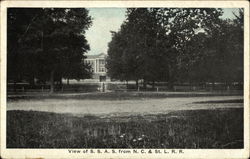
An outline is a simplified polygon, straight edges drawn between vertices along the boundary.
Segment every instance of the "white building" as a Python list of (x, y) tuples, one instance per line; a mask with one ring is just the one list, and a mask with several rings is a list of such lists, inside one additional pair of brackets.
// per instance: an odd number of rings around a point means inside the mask
[(93, 75), (93, 79), (99, 79), (101, 81), (106, 81), (107, 75), (107, 70), (105, 66), (106, 65), (106, 61), (107, 55), (103, 53), (96, 55), (87, 55), (87, 59), (86, 57), (85, 62), (91, 65), (92, 67)]

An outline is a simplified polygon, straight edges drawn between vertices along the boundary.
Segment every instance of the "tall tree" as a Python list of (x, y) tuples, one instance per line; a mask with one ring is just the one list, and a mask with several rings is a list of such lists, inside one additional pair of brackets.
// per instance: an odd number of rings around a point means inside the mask
[[(157, 48), (157, 39), (158, 35), (157, 20), (154, 15), (149, 9), (145, 8), (128, 8), (127, 11), (127, 18), (123, 25), (118, 33), (114, 33), (114, 36), (111, 42), (110, 42), (108, 54), (109, 54), (108, 66), (111, 66), (115, 63), (121, 67), (108, 67), (108, 72), (114, 72), (118, 68), (122, 74), (122, 78), (120, 75), (120, 79), (131, 80), (136, 80), (143, 79), (145, 86), (148, 80), (153, 82), (159, 79), (160, 73), (157, 71), (163, 71), (160, 69), (153, 69), (157, 67), (162, 68), (158, 65), (162, 63), (158, 60), (162, 60), (159, 50), (160, 47)], [(114, 56), (119, 54), (121, 56)], [(115, 61), (121, 61), (118, 63)], [(121, 58), (119, 60), (116, 58)], [(119, 73), (119, 71), (116, 72)]]
[[(200, 54), (202, 50), (195, 45), (194, 40), (198, 38), (198, 30), (205, 31), (211, 25), (216, 25), (222, 12), (220, 9), (202, 8), (129, 8), (127, 11), (127, 17), (119, 33), (121, 39), (123, 38), (125, 42), (121, 42), (123, 50), (122, 59), (126, 62), (123, 62), (123, 67), (128, 69), (132, 66), (138, 66), (132, 71), (127, 71), (136, 73), (131, 77), (137, 77), (137, 79), (143, 79), (145, 86), (148, 81), (154, 82), (157, 81), (168, 81), (170, 89), (175, 81), (181, 81), (183, 78), (182, 74), (186, 72), (186, 67), (195, 61), (191, 60), (199, 60), (194, 58), (196, 54)], [(125, 74), (128, 79), (130, 77)], [(115, 44), (120, 42), (115, 42), (113, 48)], [(111, 53), (115, 55), (115, 52)]]
[(222, 20), (215, 26), (211, 26), (210, 32), (208, 32), (207, 39), (206, 43), (204, 44), (209, 51), (207, 55), (208, 58), (204, 58), (203, 62), (208, 64), (207, 68), (211, 68), (209, 81), (213, 82), (217, 81), (218, 82), (222, 82), (228, 84), (233, 82), (237, 82), (241, 83), (243, 80), (243, 14), (240, 9), (238, 18), (234, 20), (226, 19), (227, 20)]
[(165, 40), (161, 41), (165, 47), (164, 51), (166, 55), (167, 59), (166, 65), (168, 72), (168, 79), (169, 87), (171, 88), (174, 82), (183, 82), (188, 80), (187, 75), (188, 68), (196, 61), (198, 61), (202, 50), (199, 47), (203, 45), (200, 41), (195, 41), (203, 37), (197, 34), (200, 32), (205, 32), (210, 25), (216, 25), (219, 20), (219, 16), (223, 14), (221, 9), (207, 8), (159, 8), (156, 13), (159, 18), (159, 23), (161, 27), (162, 25), (162, 30), (165, 30)]
[[(8, 38), (12, 39), (8, 44), (9, 47), (16, 47), (15, 51), (8, 51), (8, 62), (16, 61), (11, 57), (18, 52), (20, 56), (16, 59), (21, 62), (18, 67), (23, 66), (28, 69), (23, 69), (24, 73), (30, 76), (31, 79), (37, 78), (46, 81), (50, 80), (51, 92), (54, 92), (54, 82), (55, 78), (85, 78), (86, 72), (85, 66), (82, 60), (85, 58), (84, 53), (90, 49), (84, 36), (85, 30), (89, 28), (91, 24), (91, 18), (88, 14), (87, 10), (83, 8), (50, 8), (28, 9), (12, 8), (8, 10), (8, 29)], [(14, 37), (12, 29), (15, 29), (20, 28), (17, 32), (18, 35)], [(28, 21), (25, 23), (17, 23), (23, 20)], [(23, 61), (18, 58), (22, 57)]]
[[(31, 25), (33, 25), (35, 20), (41, 15), (40, 10), (34, 9), (28, 9), (30, 10), (25, 9), (9, 8), (7, 14), (8, 19), (7, 20), (7, 74), (7, 80), (9, 81), (13, 81), (15, 85), (15, 83), (23, 79), (25, 75), (26, 70), (30, 70), (29, 71), (32, 77), (33, 76), (35, 71), (33, 66), (34, 62), (34, 56), (29, 56), (29, 59), (26, 60), (26, 55), (31, 53), (27, 51), (27, 54), (23, 54), (22, 50), (27, 46), (22, 45), (25, 38), (28, 34), (28, 32), (30, 29)], [(31, 67), (26, 66), (28, 65), (27, 60), (28, 60)], [(29, 44), (32, 45), (33, 43)]]

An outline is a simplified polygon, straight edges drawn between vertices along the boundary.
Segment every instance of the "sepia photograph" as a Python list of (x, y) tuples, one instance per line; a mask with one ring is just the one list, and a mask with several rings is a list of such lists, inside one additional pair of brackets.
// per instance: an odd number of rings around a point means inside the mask
[(172, 153), (167, 149), (179, 149), (178, 153), (182, 153), (187, 149), (237, 150), (247, 148), (244, 141), (244, 120), (244, 112), (246, 108), (244, 94), (246, 83), (244, 71), (244, 29), (246, 9), (243, 7), (118, 7), (77, 7), (6, 7), (6, 78), (5, 82), (6, 92), (6, 126), (5, 133), (6, 149), (65, 149), (70, 153), (84, 149), (95, 149), (96, 153), (104, 149), (113, 150), (109, 153), (132, 153), (131, 149), (140, 149), (141, 154), (146, 149), (159, 149), (154, 153)]

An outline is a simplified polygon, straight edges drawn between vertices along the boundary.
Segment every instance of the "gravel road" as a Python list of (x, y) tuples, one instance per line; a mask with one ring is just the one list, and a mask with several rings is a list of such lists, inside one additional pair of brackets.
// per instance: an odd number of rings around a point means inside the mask
[(70, 99), (66, 100), (52, 99), (32, 100), (10, 101), (7, 104), (7, 110), (25, 110), (42, 111), (60, 113), (69, 113), (79, 115), (87, 115), (116, 116), (120, 116), (144, 114), (152, 114), (165, 113), (178, 110), (208, 109), (227, 108), (243, 108), (243, 103), (200, 103), (198, 104), (193, 102), (215, 101), (234, 100), (243, 99), (243, 96), (217, 96), (213, 97), (196, 97), (188, 98), (184, 97), (180, 98), (173, 98), (153, 99), (145, 98), (147, 99), (119, 100), (111, 100), (113, 101), (105, 100), (80, 100)]

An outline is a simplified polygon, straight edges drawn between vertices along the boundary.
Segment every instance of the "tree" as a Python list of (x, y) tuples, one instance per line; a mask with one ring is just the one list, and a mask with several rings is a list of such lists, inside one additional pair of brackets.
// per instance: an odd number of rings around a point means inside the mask
[[(157, 46), (157, 40), (158, 34), (157, 21), (151, 11), (146, 8), (128, 8), (127, 11), (127, 18), (123, 25), (121, 26), (121, 30), (117, 33), (113, 33), (113, 38), (109, 45), (109, 50), (108, 52), (109, 56), (107, 65), (108, 67), (108, 71), (111, 76), (117, 77), (121, 80), (134, 80), (138, 82), (139, 78), (144, 80), (144, 85), (145, 87), (148, 80), (153, 82), (159, 79), (160, 73), (157, 73), (157, 70), (162, 71), (161, 69), (155, 69), (160, 64), (159, 60), (161, 60), (161, 54), (158, 54), (160, 49)], [(116, 65), (116, 68), (111, 66)]]
[(229, 86), (229, 83), (236, 82), (241, 83), (243, 80), (243, 15), (240, 10), (238, 19), (232, 20), (228, 19), (224, 20), (220, 20), (217, 26), (211, 26), (210, 32), (208, 32), (207, 39), (205, 47), (210, 50), (206, 56), (203, 60), (203, 62), (208, 64), (207, 68), (211, 68), (209, 81), (213, 82), (218, 81), (216, 82), (221, 82), (225, 83)]
[[(127, 11), (126, 20), (123, 24), (120, 31), (117, 34), (121, 37), (116, 39), (112, 39), (109, 53), (111, 60), (118, 51), (111, 48), (113, 47), (121, 48), (122, 55), (117, 57), (122, 59), (123, 63), (119, 63), (124, 66), (118, 68), (126, 68), (128, 71), (121, 69), (126, 78), (131, 79), (131, 77), (144, 80), (144, 87), (148, 81), (153, 83), (156, 81), (166, 81), (169, 83), (169, 87), (172, 88), (174, 82), (186, 80), (183, 76), (191, 65), (192, 66), (195, 61), (200, 61), (196, 57), (201, 54), (202, 50), (198, 46), (204, 45), (201, 43), (196, 46), (195, 40), (203, 37), (198, 35), (199, 30), (206, 32), (211, 31), (208, 29), (211, 25), (215, 25), (219, 22), (219, 17), (222, 13), (221, 9), (201, 8), (129, 8)], [(111, 63), (117, 60), (117, 59), (107, 61), (112, 65)], [(130, 71), (131, 66), (137, 66), (133, 67), (134, 71)], [(134, 72), (134, 74), (127, 74), (123, 72), (127, 72), (129, 73)], [(111, 73), (113, 67), (109, 67)], [(113, 40), (120, 41), (113, 43)], [(121, 46), (115, 46), (119, 43)]]
[[(14, 61), (20, 61), (15, 68), (21, 68), (21, 73), (30, 76), (29, 78), (34, 80), (34, 77), (44, 81), (50, 81), (51, 91), (52, 93), (54, 90), (54, 79), (68, 78), (74, 78), (79, 79), (86, 78), (88, 67), (84, 65), (83, 61), (85, 57), (83, 54), (89, 50), (89, 46), (84, 36), (85, 30), (89, 28), (91, 24), (91, 18), (88, 14), (87, 10), (83, 8), (74, 8), (70, 9), (64, 8), (50, 8), (28, 9), (16, 9), (12, 8), (8, 10), (8, 29), (8, 38), (11, 37), (8, 43), (9, 48), (15, 47), (15, 51), (8, 50), (8, 64), (10, 61), (10, 65), (13, 65)], [(20, 28), (15, 35), (13, 32), (16, 28)], [(13, 69), (15, 74), (18, 71)], [(7, 77), (12, 78), (10, 74)], [(23, 19), (25, 21), (20, 23)]]
[[(13, 81), (14, 83), (14, 89), (16, 88), (15, 86), (16, 82), (17, 82), (25, 78), (26, 74), (26, 70), (29, 70), (31, 73), (31, 77), (34, 73), (34, 66), (33, 68), (34, 57), (29, 55), (29, 59), (25, 60), (26, 58), (25, 54), (22, 53), (22, 50), (26, 47), (22, 45), (22, 44), (29, 31), (30, 27), (38, 17), (40, 15), (40, 11), (36, 9), (21, 9), (9, 8), (7, 14), (7, 37), (7, 70), (7, 80), (9, 81)], [(30, 67), (27, 66), (27, 60), (31, 61), (30, 62)], [(27, 52), (28, 55), (31, 52)]]
[[(167, 59), (166, 58), (167, 63), (168, 77), (169, 88), (172, 88), (174, 82), (187, 82), (191, 80), (188, 76), (188, 73), (190, 69), (195, 62), (200, 60), (203, 56), (202, 54), (206, 53), (202, 48), (204, 40), (206, 35), (204, 34), (199, 34), (199, 32), (207, 32), (210, 25), (217, 25), (219, 20), (219, 16), (223, 14), (221, 9), (204, 8), (161, 8), (156, 11), (157, 17), (159, 17), (159, 25), (162, 26), (162, 30), (165, 30), (165, 39), (161, 41), (165, 46), (163, 51), (165, 52)], [(196, 41), (200, 39), (202, 41)]]
[(218, 82), (224, 83), (228, 85), (233, 82), (241, 83), (243, 80), (243, 18), (239, 18), (243, 14), (239, 13), (238, 19), (233, 20), (227, 19), (226, 20), (220, 19), (216, 20), (216, 23), (212, 23), (206, 24), (202, 33), (195, 34), (186, 44), (184, 57), (182, 55), (182, 62), (180, 66), (179, 74), (179, 78), (187, 82), (201, 83), (209, 82), (213, 83)]

